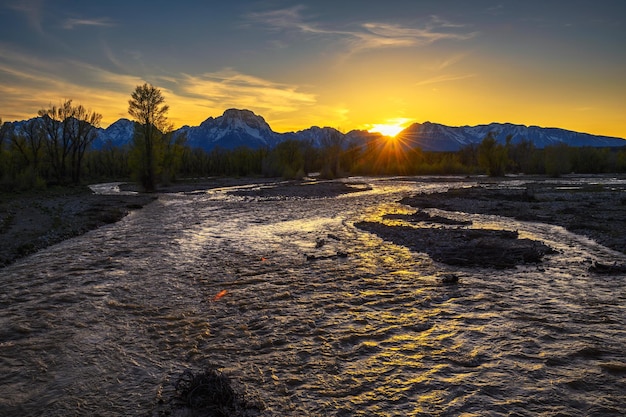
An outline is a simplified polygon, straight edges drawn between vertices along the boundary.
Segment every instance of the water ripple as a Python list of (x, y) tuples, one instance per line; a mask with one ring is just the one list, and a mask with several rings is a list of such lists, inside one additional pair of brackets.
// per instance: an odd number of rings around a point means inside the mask
[[(506, 229), (545, 242), (560, 251), (540, 266), (501, 271), (444, 267), (425, 256), (353, 228), (354, 222), (409, 210), (394, 202), (409, 192), (454, 186), (394, 179), (370, 180), (373, 189), (336, 198), (282, 201), (257, 198), (229, 198), (225, 192), (167, 195), (121, 221), (44, 250), (0, 271), (0, 370), (3, 397), (0, 401), (0, 415), (146, 415), (155, 409), (159, 397), (173, 393), (172, 380), (185, 369), (201, 369), (207, 362), (218, 363), (248, 394), (261, 397), (266, 406), (261, 415), (326, 416), (380, 416), (479, 415), (484, 416), (625, 415), (626, 369), (626, 294), (622, 276), (591, 276), (587, 271), (589, 259), (609, 260), (621, 255), (554, 226), (495, 217), (439, 212)], [(440, 275), (452, 271), (460, 277), (458, 285), (441, 285)]]

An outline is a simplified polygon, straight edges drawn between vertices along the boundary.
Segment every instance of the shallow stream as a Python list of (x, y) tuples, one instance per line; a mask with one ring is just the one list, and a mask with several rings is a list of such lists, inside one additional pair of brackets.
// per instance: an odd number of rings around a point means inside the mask
[[(208, 364), (218, 364), (247, 397), (264, 402), (263, 416), (590, 416), (626, 415), (626, 276), (589, 274), (590, 262), (625, 262), (626, 256), (556, 226), (516, 221), (502, 217), (439, 212), (473, 220), (476, 226), (520, 231), (520, 236), (540, 240), (558, 250), (541, 264), (506, 270), (449, 267), (353, 227), (355, 221), (380, 219), (384, 214), (415, 211), (396, 202), (404, 196), (465, 185), (469, 182), (356, 178), (347, 181), (368, 182), (372, 189), (327, 199), (271, 198), (228, 195), (229, 189), (161, 195), (158, 200), (118, 222), (54, 246), (0, 270), (0, 416), (152, 415), (158, 400), (171, 398), (174, 380), (186, 369), (199, 370)], [(440, 275), (453, 272), (461, 278), (457, 285), (442, 285)]]

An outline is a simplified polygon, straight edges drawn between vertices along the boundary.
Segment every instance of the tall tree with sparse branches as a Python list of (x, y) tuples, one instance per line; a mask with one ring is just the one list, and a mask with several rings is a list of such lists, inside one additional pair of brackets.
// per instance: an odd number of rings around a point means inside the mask
[(80, 178), (83, 158), (86, 151), (97, 136), (97, 129), (100, 125), (102, 119), (102, 115), (80, 105), (73, 108), (70, 126), (67, 133), (70, 135), (71, 151), (70, 157), (71, 163), (71, 171), (72, 181), (77, 184), (80, 183)]
[(68, 129), (73, 107), (72, 100), (66, 100), (59, 106), (52, 105), (47, 109), (41, 109), (38, 113), (42, 121), (42, 127), (46, 135), (47, 139), (45, 143), (48, 156), (54, 172), (57, 182), (61, 183), (65, 181), (67, 166), (66, 162), (71, 148), (70, 136), (68, 133)]
[(33, 173), (37, 174), (39, 169), (39, 163), (41, 154), (41, 150), (45, 141), (44, 133), (41, 126), (40, 119), (31, 119), (23, 124), (22, 128), (19, 132), (14, 130), (10, 136), (10, 140), (13, 148), (17, 150), (24, 160), (25, 163), (33, 169)]
[(131, 95), (128, 112), (136, 121), (133, 144), (135, 159), (135, 171), (145, 190), (152, 193), (156, 188), (156, 180), (163, 157), (162, 143), (164, 139), (164, 134), (171, 130), (171, 126), (168, 122), (166, 115), (169, 109), (162, 94), (161, 90), (146, 82), (134, 90)]
[(81, 105), (73, 105), (71, 100), (66, 100), (59, 106), (51, 106), (47, 109), (39, 110), (40, 120), (40, 129), (44, 134), (48, 158), (51, 164), (57, 180), (60, 183), (65, 182), (69, 170), (72, 182), (79, 184), (83, 157), (87, 149), (95, 139), (102, 115), (88, 109)]
[(1, 181), (5, 173), (4, 151), (4, 145), (5, 139), (9, 137), (10, 126), (8, 122), (4, 123), (0, 117), (0, 179)]

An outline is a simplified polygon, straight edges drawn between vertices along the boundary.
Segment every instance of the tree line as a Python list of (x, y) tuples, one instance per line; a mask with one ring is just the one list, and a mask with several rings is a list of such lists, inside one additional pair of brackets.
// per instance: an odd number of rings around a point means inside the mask
[(539, 149), (527, 140), (516, 142), (509, 136), (503, 145), (490, 133), (478, 144), (469, 145), (456, 152), (427, 152), (403, 144), (402, 136), (395, 139), (379, 136), (365, 142), (348, 142), (343, 134), (336, 132), (326, 137), (320, 146), (314, 146), (312, 141), (286, 140), (272, 148), (253, 149), (242, 147), (231, 150), (220, 148), (207, 151), (187, 147), (185, 134), (175, 135), (166, 115), (169, 109), (160, 90), (147, 83), (136, 87), (131, 94), (128, 111), (135, 123), (133, 139), (127, 146), (117, 147), (109, 144), (98, 150), (89, 148), (96, 138), (102, 115), (70, 100), (40, 110), (36, 118), (24, 122), (19, 129), (13, 124), (0, 122), (0, 190), (8, 191), (45, 188), (50, 185), (80, 184), (86, 181), (135, 180), (147, 191), (154, 191), (158, 185), (172, 182), (182, 178), (202, 178), (214, 176), (263, 176), (295, 179), (316, 172), (326, 179), (349, 175), (465, 175), (484, 174), (495, 176), (517, 173), (557, 176), (569, 173), (626, 173), (626, 148), (571, 147), (561, 144)]

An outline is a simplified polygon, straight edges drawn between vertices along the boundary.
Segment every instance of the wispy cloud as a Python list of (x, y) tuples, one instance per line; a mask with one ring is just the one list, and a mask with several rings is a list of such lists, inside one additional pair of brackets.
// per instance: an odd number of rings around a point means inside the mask
[(30, 118), (36, 115), (38, 110), (51, 104), (56, 104), (62, 100), (70, 98), (101, 113), (107, 123), (125, 115), (127, 98), (134, 87), (143, 81), (138, 77), (121, 74), (115, 74), (101, 68), (80, 62), (61, 59), (43, 59), (0, 45), (0, 109), (4, 120), (18, 120)]
[(326, 31), (318, 28), (316, 24), (310, 24), (305, 22), (301, 12), (306, 8), (303, 6), (295, 6), (290, 8), (280, 9), (266, 12), (250, 13), (247, 17), (251, 20), (260, 22), (275, 30), (286, 29), (296, 29), (303, 32), (326, 33)]
[(476, 74), (467, 74), (459, 75), (447, 74), (443, 74), (437, 76), (420, 81), (414, 85), (418, 86), (441, 83), (461, 80), (471, 78), (476, 76)]
[(325, 35), (332, 39), (345, 42), (353, 53), (361, 50), (391, 47), (409, 47), (425, 45), (442, 40), (466, 40), (475, 36), (477, 32), (464, 31), (465, 26), (449, 22), (436, 16), (431, 16), (428, 22), (419, 26), (406, 26), (381, 22), (365, 22), (360, 24), (353, 30), (346, 30), (329, 27), (325, 27), (318, 22), (307, 20), (303, 15), (304, 7), (298, 6), (290, 8), (251, 14), (247, 18), (261, 23), (273, 30), (294, 30), (306, 34)]
[(257, 77), (241, 73), (232, 69), (225, 69), (221, 71), (196, 75), (185, 75), (170, 81), (175, 81), (177, 94), (205, 100), (207, 104), (224, 108), (236, 106), (269, 112), (284, 112), (295, 111), (303, 106), (312, 105), (317, 101), (315, 95), (299, 91), (297, 86), (274, 82)]
[(230, 69), (197, 75), (180, 73), (147, 75), (145, 79), (129, 73), (114, 71), (76, 60), (38, 58), (7, 47), (0, 44), (0, 116), (5, 120), (20, 120), (34, 117), (39, 109), (70, 98), (103, 114), (103, 124), (111, 123), (121, 117), (127, 117), (127, 102), (135, 86), (149, 82), (162, 89), (170, 108), (170, 120), (176, 125), (200, 122), (210, 115), (219, 115), (226, 108), (247, 108), (272, 120), (288, 119), (290, 113), (296, 114), (304, 108), (314, 108), (319, 113), (316, 95), (303, 91), (297, 86), (264, 79)]
[(433, 65), (428, 65), (428, 69), (432, 71), (442, 71), (447, 68), (451, 67), (466, 58), (469, 54), (469, 52), (462, 52), (464, 53), (459, 53), (448, 57), (440, 61), (436, 61)]
[(83, 18), (67, 18), (63, 23), (62, 27), (65, 29), (71, 30), (81, 26), (104, 27), (110, 27), (115, 25), (110, 19), (106, 18), (89, 19)]

